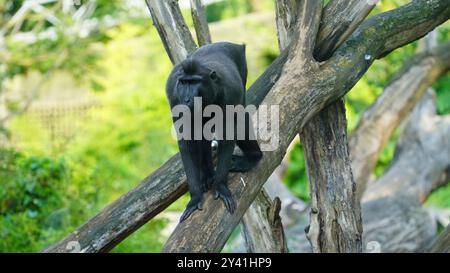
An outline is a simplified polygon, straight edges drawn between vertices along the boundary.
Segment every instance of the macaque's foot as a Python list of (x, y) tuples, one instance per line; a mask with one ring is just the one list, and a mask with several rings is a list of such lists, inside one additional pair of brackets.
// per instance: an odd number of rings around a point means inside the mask
[(214, 177), (212, 175), (211, 177), (207, 177), (203, 179), (202, 183), (201, 187), (202, 185), (202, 191), (205, 192), (209, 191), (210, 188), (211, 190), (214, 181)]
[(233, 155), (232, 157), (232, 161), (231, 166), (229, 171), (232, 172), (247, 172), (257, 165), (259, 158), (258, 160), (246, 157), (247, 156)]
[(232, 196), (231, 192), (225, 184), (221, 183), (220, 183), (214, 185), (215, 199), (221, 198), (226, 208), (230, 214), (233, 214), (236, 208), (236, 204)]
[(188, 204), (185, 210), (180, 218), (180, 223), (187, 219), (194, 211), (198, 210), (202, 210), (202, 200), (198, 198), (194, 199), (191, 199)]

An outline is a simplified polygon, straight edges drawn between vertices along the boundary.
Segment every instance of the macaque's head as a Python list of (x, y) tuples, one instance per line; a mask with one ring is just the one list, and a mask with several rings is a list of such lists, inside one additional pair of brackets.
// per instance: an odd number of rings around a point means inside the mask
[(187, 105), (191, 110), (194, 106), (194, 98), (198, 97), (202, 99), (202, 105), (206, 106), (214, 103), (216, 97), (218, 86), (218, 76), (216, 72), (202, 65), (194, 59), (188, 58), (180, 64), (182, 68), (177, 81), (175, 90), (179, 100), (179, 104)]

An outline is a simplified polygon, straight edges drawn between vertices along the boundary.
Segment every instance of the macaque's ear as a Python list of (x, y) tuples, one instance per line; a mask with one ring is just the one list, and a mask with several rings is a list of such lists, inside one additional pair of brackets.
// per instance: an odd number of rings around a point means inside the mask
[(210, 77), (210, 79), (214, 80), (214, 81), (218, 79), (217, 73), (215, 71), (211, 71), (209, 75)]

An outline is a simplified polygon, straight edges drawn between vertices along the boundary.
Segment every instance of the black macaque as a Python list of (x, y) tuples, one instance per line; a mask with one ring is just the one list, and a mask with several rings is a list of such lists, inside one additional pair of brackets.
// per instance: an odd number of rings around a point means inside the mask
[[(245, 90), (247, 75), (247, 67), (245, 53), (245, 46), (226, 42), (221, 42), (203, 46), (190, 55), (182, 62), (174, 67), (167, 81), (166, 92), (172, 110), (176, 105), (186, 105), (193, 111), (199, 111), (194, 109), (194, 98), (202, 98), (202, 110), (209, 105), (217, 105), (225, 112), (225, 105), (240, 105), (245, 106)], [(246, 172), (255, 166), (261, 158), (262, 154), (257, 141), (249, 136), (254, 133), (250, 123), (250, 118), (247, 112), (244, 121), (238, 121), (234, 115), (234, 132), (237, 133), (237, 122), (245, 122), (245, 140), (239, 140), (236, 136), (230, 140), (226, 137), (226, 125), (228, 121), (224, 113), (223, 140), (218, 140), (217, 159), (217, 166), (215, 170), (213, 164), (211, 141), (202, 136), (200, 140), (193, 140), (193, 130), (191, 140), (180, 139), (178, 143), (191, 197), (186, 209), (180, 218), (180, 222), (184, 221), (196, 210), (202, 210), (203, 193), (210, 189), (214, 191), (216, 199), (220, 197), (229, 212), (234, 213), (236, 204), (227, 185), (228, 172)], [(236, 144), (243, 151), (242, 155), (232, 155)], [(202, 127), (210, 118), (202, 117)], [(173, 118), (175, 122), (179, 118)]]

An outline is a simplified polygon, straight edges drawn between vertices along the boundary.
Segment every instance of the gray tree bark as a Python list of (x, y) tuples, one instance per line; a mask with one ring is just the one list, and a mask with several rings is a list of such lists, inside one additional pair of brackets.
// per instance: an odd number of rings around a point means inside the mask
[(284, 253), (288, 252), (287, 244), (281, 219), (279, 215), (281, 208), (281, 200), (277, 197), (272, 201), (265, 191), (263, 189), (244, 215), (243, 220), (244, 224), (241, 225), (246, 247), (248, 253)]
[(323, 253), (336, 252), (354, 253), (362, 251), (362, 227), (361, 212), (359, 202), (355, 197), (355, 188), (348, 151), (346, 130), (345, 107), (343, 103), (333, 103), (314, 118), (304, 127), (300, 136), (304, 149), (308, 176), (310, 184), (311, 206), (310, 225), (307, 231), (307, 236), (312, 246), (313, 252)]
[[(320, 118), (320, 114), (311, 120), (304, 129), (305, 138), (312, 140), (326, 136), (331, 137), (328, 141), (333, 143), (333, 147), (338, 150), (334, 155), (323, 159), (324, 154), (319, 151), (309, 150), (311, 152), (306, 154), (308, 162), (314, 170), (323, 168), (325, 174), (329, 174), (336, 177), (316, 177), (310, 175), (311, 184), (321, 181), (333, 181), (333, 178), (339, 177), (342, 184), (339, 189), (347, 184), (349, 190), (345, 196), (351, 200), (345, 204), (350, 204), (342, 214), (346, 219), (338, 221), (325, 211), (321, 214), (313, 213), (311, 218), (313, 221), (310, 238), (316, 252), (361, 252), (361, 237), (362, 229), (359, 204), (353, 196), (354, 183), (348, 158), (346, 131), (345, 109), (343, 102), (339, 101), (329, 106), (334, 115), (330, 115)], [(315, 51), (315, 57), (322, 60), (330, 56), (338, 46), (342, 44), (361, 22), (374, 6), (360, 1), (344, 1), (339, 0), (331, 2), (326, 6), (318, 36), (318, 44)], [(276, 1), (276, 23), (280, 50), (284, 50), (291, 42), (297, 17), (300, 1), (288, 0)], [(325, 232), (325, 237), (318, 234), (331, 226), (328, 222), (333, 223), (342, 223), (349, 226), (332, 229), (335, 233)], [(326, 199), (326, 196), (319, 196), (312, 191), (313, 204), (316, 199)], [(334, 238), (342, 238), (350, 243), (332, 243)], [(311, 189), (322, 188), (337, 189), (326, 185), (316, 186), (312, 184)], [(335, 203), (336, 207), (332, 209), (323, 207), (323, 209), (334, 211), (341, 211), (342, 207), (336, 208), (340, 205)], [(348, 236), (338, 233), (341, 229), (355, 234)], [(342, 169), (335, 169), (331, 168), (338, 166), (337, 161), (345, 163)], [(247, 213), (243, 219), (244, 227), (253, 223), (245, 220)], [(308, 160), (308, 155), (312, 155), (317, 161)], [(342, 127), (330, 126), (329, 119), (333, 120), (330, 124), (337, 124)], [(318, 219), (318, 215), (324, 215), (327, 220)], [(323, 223), (323, 226), (315, 226), (316, 223)], [(334, 136), (344, 134), (343, 138)], [(252, 206), (259, 201), (258, 197)], [(321, 164), (324, 160), (328, 160), (325, 164)], [(340, 144), (338, 140), (346, 141)], [(319, 144), (311, 147), (321, 147)], [(253, 231), (248, 227), (243, 229)], [(253, 230), (257, 235), (259, 230)], [(317, 207), (312, 210), (317, 212)], [(304, 145), (311, 144), (303, 142)], [(343, 154), (347, 157), (342, 158)]]
[(404, 123), (401, 135), (398, 141), (394, 158), (385, 174), (373, 183), (369, 185), (363, 199), (363, 223), (365, 230), (365, 242), (373, 241), (378, 243), (382, 252), (414, 252), (425, 248), (434, 237), (436, 233), (436, 222), (432, 220), (428, 212), (422, 208), (422, 204), (433, 191), (448, 182), (448, 172), (450, 168), (450, 116), (437, 116), (433, 93), (427, 93)]
[(193, 17), (194, 26), (196, 33), (197, 39), (199, 46), (202, 46), (211, 43), (211, 37), (206, 15), (204, 6), (203, 5), (201, 0), (190, 0), (192, 19)]
[(196, 45), (182, 15), (178, 4), (178, 0), (146, 0), (146, 3), (152, 17), (153, 23), (159, 34), (166, 51), (169, 55), (170, 60), (175, 64), (180, 62), (185, 59), (188, 54), (196, 49)]
[[(227, 214), (220, 202), (215, 202), (210, 196), (205, 199), (206, 210), (197, 214), (183, 225), (178, 227), (167, 247), (166, 251), (219, 251), (232, 230), (261, 189), (262, 185), (280, 162), (286, 148), (295, 135), (298, 127), (303, 125), (326, 105), (344, 95), (364, 73), (374, 60), (407, 43), (419, 38), (450, 17), (450, 8), (445, 0), (420, 0), (411, 3), (400, 8), (371, 18), (364, 23), (336, 53), (329, 61), (320, 65), (312, 61), (305, 62), (305, 55), (310, 56), (307, 52), (312, 51), (295, 45), (290, 52), (284, 51), (280, 56), (252, 86), (247, 93), (247, 101), (258, 106), (264, 98), (269, 105), (280, 104), (280, 131), (282, 131), (279, 148), (275, 151), (265, 153), (262, 161), (256, 169), (243, 175), (237, 174), (231, 175), (229, 179), (232, 191), (238, 205), (238, 210), (232, 215)], [(100, 252), (109, 250), (131, 233), (164, 209), (185, 192), (187, 188), (179, 156), (176, 155), (125, 195), (116, 201), (60, 242), (48, 248), (46, 252), (66, 252), (67, 243), (74, 240), (79, 242), (84, 252)], [(180, 236), (185, 229), (190, 235), (191, 242), (183, 241)], [(244, 191), (241, 186), (241, 176), (248, 185)], [(302, 44), (313, 45), (311, 39)], [(367, 53), (371, 56), (369, 61), (366, 57)], [(195, 222), (203, 224), (201, 228)], [(187, 223), (192, 227), (187, 229)], [(181, 243), (176, 246), (177, 241)]]

